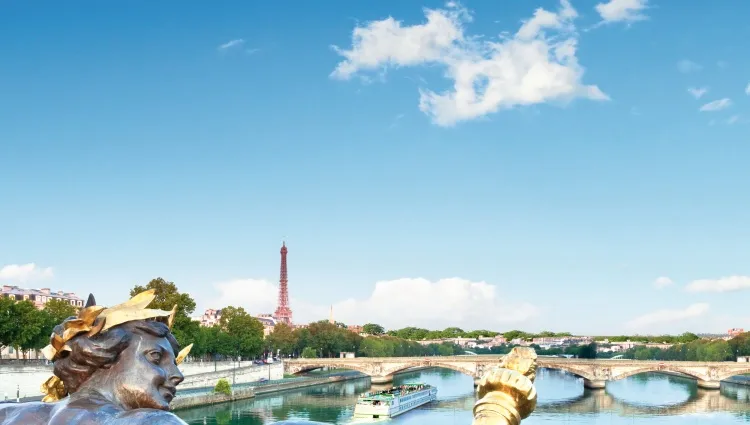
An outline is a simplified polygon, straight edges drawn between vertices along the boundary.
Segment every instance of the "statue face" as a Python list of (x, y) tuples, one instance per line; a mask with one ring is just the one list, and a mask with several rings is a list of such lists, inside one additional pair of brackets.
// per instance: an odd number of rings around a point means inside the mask
[(121, 353), (116, 363), (108, 372), (114, 382), (114, 394), (117, 400), (127, 409), (148, 408), (168, 410), (169, 404), (176, 394), (176, 386), (185, 379), (176, 365), (174, 351), (166, 338), (161, 338), (149, 335), (134, 334), (129, 346)]

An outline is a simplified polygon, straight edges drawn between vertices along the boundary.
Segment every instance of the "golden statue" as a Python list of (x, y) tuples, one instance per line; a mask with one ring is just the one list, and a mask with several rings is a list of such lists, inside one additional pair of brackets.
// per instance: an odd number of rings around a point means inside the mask
[(54, 375), (42, 384), (41, 389), (45, 396), (42, 402), (0, 404), (0, 425), (100, 424), (105, 425), (185, 425), (184, 421), (168, 411), (170, 402), (175, 396), (177, 386), (184, 378), (178, 367), (188, 354), (192, 344), (181, 350), (171, 331), (177, 306), (170, 311), (146, 308), (155, 298), (155, 290), (147, 290), (121, 304), (108, 308), (97, 306), (92, 295), (83, 310), (54, 328), (49, 345), (41, 351), (54, 364)]
[(524, 347), (515, 347), (503, 360), (500, 366), (493, 369), (482, 377), (477, 389), (477, 395), (479, 399), (474, 406), (474, 418), (473, 425), (517, 425), (531, 414), (536, 407), (537, 395), (533, 382), (535, 378), (537, 355), (533, 349)]

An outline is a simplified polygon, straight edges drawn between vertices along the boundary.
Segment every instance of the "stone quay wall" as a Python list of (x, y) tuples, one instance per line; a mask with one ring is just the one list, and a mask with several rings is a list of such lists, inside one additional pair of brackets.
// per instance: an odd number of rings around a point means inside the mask
[[(4, 400), (6, 395), (9, 400), (15, 401), (17, 389), (21, 398), (42, 396), (40, 389), (42, 383), (46, 381), (54, 372), (51, 364), (46, 365), (42, 362), (5, 361), (0, 364), (0, 401)], [(181, 364), (180, 369), (188, 382), (189, 377), (196, 375), (203, 375), (209, 373), (223, 373), (225, 378), (228, 370), (229, 381), (231, 384), (231, 370), (235, 368), (245, 370), (250, 368), (259, 370), (253, 376), (257, 376), (257, 380), (264, 377), (268, 380), (268, 365), (254, 366), (251, 361), (233, 362), (229, 361), (221, 362), (206, 362), (194, 361)], [(283, 366), (279, 363), (270, 364), (272, 379), (283, 379)], [(281, 373), (275, 370), (281, 367)], [(178, 388), (187, 388), (181, 384)], [(249, 381), (243, 381), (248, 382), (253, 380), (248, 376)]]
[(274, 363), (274, 364), (259, 366), (252, 366), (234, 369), (226, 369), (215, 372), (211, 372), (191, 375), (185, 375), (185, 380), (178, 386), (178, 390), (195, 388), (214, 387), (219, 379), (225, 379), (230, 383), (240, 384), (254, 382), (258, 381), (264, 378), (270, 380), (276, 380), (283, 379), (284, 373), (284, 367), (282, 363)]
[[(290, 391), (313, 386), (345, 381), (356, 379), (368, 379), (368, 376), (356, 375), (338, 376), (283, 382), (255, 387), (236, 389), (231, 396), (221, 394), (209, 393), (180, 395), (178, 390), (178, 396), (171, 402), (170, 407), (172, 411), (227, 402), (238, 400), (251, 398), (262, 395), (285, 391)], [(196, 420), (201, 418), (184, 417), (185, 420)]]

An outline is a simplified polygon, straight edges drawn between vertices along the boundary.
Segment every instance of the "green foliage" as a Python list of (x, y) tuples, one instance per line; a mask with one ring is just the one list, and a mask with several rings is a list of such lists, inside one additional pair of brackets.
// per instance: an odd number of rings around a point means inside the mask
[(665, 350), (655, 347), (637, 346), (626, 351), (623, 355), (626, 358), (638, 360), (690, 361), (731, 361), (736, 359), (735, 347), (743, 346), (742, 335), (729, 341), (721, 340), (707, 340), (700, 339), (685, 343), (678, 343)]
[(254, 358), (263, 352), (263, 326), (261, 322), (247, 313), (242, 307), (234, 307), (230, 306), (222, 309), (221, 319), (219, 325), (221, 331), (218, 338), (219, 342), (218, 351), (222, 354), (234, 356), (241, 356), (245, 358)]
[(222, 378), (217, 383), (214, 389), (214, 392), (231, 396), (232, 393), (231, 386), (227, 380)]
[(381, 325), (370, 323), (363, 325), (363, 333), (371, 335), (381, 335), (385, 333), (384, 329)]
[(186, 293), (180, 293), (174, 282), (167, 281), (159, 276), (149, 282), (145, 287), (138, 285), (133, 288), (130, 292), (130, 296), (132, 297), (139, 293), (149, 289), (154, 289), (156, 298), (148, 307), (156, 309), (170, 310), (177, 304), (177, 309), (173, 326), (172, 331), (179, 343), (183, 346), (193, 343), (194, 346), (191, 352), (201, 352), (205, 351), (203, 347), (196, 347), (199, 343), (199, 324), (191, 320), (189, 316), (195, 310), (196, 304), (190, 295)]
[(611, 342), (624, 342), (626, 341), (648, 343), (664, 343), (668, 344), (687, 343), (701, 339), (693, 333), (686, 332), (678, 336), (668, 335), (651, 336), (641, 335), (636, 335), (598, 336), (594, 337), (594, 341), (602, 341), (606, 339)]
[(10, 299), (0, 296), (0, 350), (4, 347), (13, 345), (14, 341), (14, 323), (12, 316), (12, 305), (16, 302)]
[(306, 340), (306, 345), (311, 347), (322, 354), (323, 357), (338, 357), (340, 352), (355, 352), (358, 350), (362, 337), (350, 331), (335, 324), (332, 324), (327, 321), (318, 321), (308, 325), (305, 335)]
[(744, 333), (737, 336), (729, 341), (730, 348), (735, 358), (739, 356), (750, 356), (750, 333)]
[(306, 358), (317, 358), (317, 354), (315, 349), (311, 347), (307, 346), (309, 347), (304, 347), (303, 351), (302, 349), (301, 357)]
[(31, 301), (16, 301), (6, 298), (0, 298), (0, 347), (7, 346), (12, 346), (23, 351), (40, 349), (49, 344), (49, 339), (54, 327), (59, 324), (65, 319), (76, 314), (76, 308), (63, 301), (51, 300), (46, 304), (44, 310), (38, 310)]
[(45, 304), (43, 309), (48, 315), (50, 319), (54, 324), (53, 326), (61, 323), (69, 317), (77, 315), (78, 309), (70, 304), (69, 302), (59, 299), (53, 299), (48, 300)]
[(278, 323), (270, 334), (266, 338), (265, 342), (267, 347), (275, 353), (277, 351), (282, 355), (286, 356), (292, 354), (295, 350), (297, 342), (293, 331), (290, 326), (284, 323)]

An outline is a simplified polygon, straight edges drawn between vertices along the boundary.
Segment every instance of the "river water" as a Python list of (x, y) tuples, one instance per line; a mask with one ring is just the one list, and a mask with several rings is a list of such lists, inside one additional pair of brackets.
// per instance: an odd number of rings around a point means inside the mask
[[(726, 425), (750, 422), (750, 386), (723, 384), (720, 390), (702, 390), (690, 379), (651, 373), (638, 375), (622, 380), (608, 383), (605, 390), (584, 390), (581, 379), (561, 371), (540, 369), (538, 373), (536, 383), (539, 396), (537, 408), (529, 418), (523, 421), (522, 425), (559, 424), (641, 424), (656, 425), (675, 424), (684, 425), (699, 424)], [(223, 425), (263, 425), (282, 420), (297, 419), (337, 424), (353, 424), (379, 422), (389, 422), (395, 425), (470, 425), (472, 421), (472, 408), (475, 401), (472, 378), (454, 371), (439, 369), (427, 370), (397, 375), (394, 383), (421, 381), (436, 386), (438, 390), (438, 400), (390, 420), (352, 420), (352, 414), (357, 395), (370, 389), (369, 379), (360, 379), (268, 395), (248, 400), (180, 411), (176, 413), (190, 424)]]

